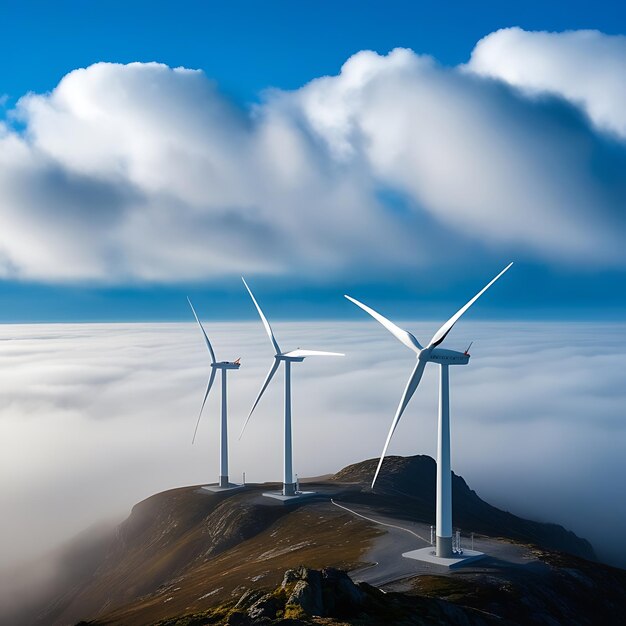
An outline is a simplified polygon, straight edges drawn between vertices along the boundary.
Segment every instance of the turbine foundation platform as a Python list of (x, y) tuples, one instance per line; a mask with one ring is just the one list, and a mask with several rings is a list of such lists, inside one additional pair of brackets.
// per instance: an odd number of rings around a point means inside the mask
[(309, 498), (316, 495), (318, 492), (308, 491), (301, 491), (297, 492), (293, 495), (284, 495), (282, 491), (276, 491), (274, 492), (264, 492), (262, 495), (269, 498), (275, 499), (285, 504), (289, 504), (301, 501)]
[(472, 550), (463, 550), (462, 554), (455, 554), (451, 557), (438, 557), (434, 546), (430, 546), (425, 548), (415, 550), (401, 554), (403, 557), (417, 560), (449, 568), (453, 568), (460, 567), (488, 556), (484, 553)]
[(228, 486), (222, 486), (219, 484), (215, 484), (203, 485), (201, 488), (202, 490), (207, 491), (214, 493), (217, 493), (242, 489), (245, 485), (240, 484), (228, 483)]

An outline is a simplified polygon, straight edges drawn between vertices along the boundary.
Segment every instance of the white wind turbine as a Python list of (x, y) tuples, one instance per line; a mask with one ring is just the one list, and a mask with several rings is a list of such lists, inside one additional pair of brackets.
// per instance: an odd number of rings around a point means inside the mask
[(239, 359), (234, 362), (217, 362), (213, 348), (203, 327), (189, 298), (187, 298), (194, 316), (200, 328), (211, 358), (211, 372), (199, 414), (197, 420), (192, 441), (194, 443), (200, 421), (207, 398), (214, 382), (217, 370), (221, 370), (221, 411), (220, 434), (220, 466), (218, 488), (223, 489), (232, 488), (239, 485), (232, 485), (229, 483), (228, 460), (227, 393), (227, 370), (238, 370), (240, 366)]
[(258, 312), (270, 340), (275, 351), (274, 360), (257, 397), (243, 426), (240, 436), (241, 438), (253, 412), (274, 375), (282, 362), (285, 367), (285, 398), (284, 421), (284, 470), (282, 495), (286, 497), (296, 496), (296, 485), (293, 474), (291, 410), (291, 363), (301, 362), (308, 356), (345, 356), (342, 354), (333, 352), (299, 349), (288, 352), (282, 352), (273, 333), (270, 325), (244, 278), (242, 277), (243, 282)]
[(346, 298), (364, 310), (380, 323), (401, 342), (416, 354), (417, 362), (409, 379), (392, 422), (372, 483), (373, 488), (385, 457), (391, 439), (401, 417), (418, 386), (427, 363), (432, 362), (440, 364), (440, 382), (437, 463), (436, 542), (436, 557), (453, 558), (452, 541), (451, 465), (450, 460), (449, 394), (449, 365), (464, 365), (468, 363), (470, 356), (467, 350), (463, 353), (436, 347), (442, 343), (454, 325), (478, 298), (512, 266), (512, 262), (503, 270), (436, 332), (427, 347), (422, 347), (416, 338), (409, 332), (402, 329), (366, 305), (346, 295)]

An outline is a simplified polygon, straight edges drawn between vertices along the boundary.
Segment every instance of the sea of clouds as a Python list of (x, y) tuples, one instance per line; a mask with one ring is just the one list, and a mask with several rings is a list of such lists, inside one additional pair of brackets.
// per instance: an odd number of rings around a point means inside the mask
[[(136, 502), (154, 493), (173, 487), (216, 481), (218, 470), (219, 385), (211, 392), (195, 445), (190, 442), (209, 371), (208, 355), (196, 325), (176, 324), (3, 325), (0, 337), (0, 552), (4, 566), (35, 557), (101, 519), (122, 519)], [(620, 324), (462, 321), (445, 342), (448, 347), (462, 349), (473, 339), (471, 366), (451, 369), (452, 465), (486, 501), (522, 516), (562, 524), (590, 540), (604, 561), (626, 566), (626, 553), (620, 534), (626, 523), (626, 435), (624, 371), (626, 364), (626, 325)], [(275, 323), (274, 329), (282, 349), (308, 348), (346, 352), (345, 358), (311, 358), (293, 367), (294, 442), (295, 470), (301, 477), (331, 473), (348, 464), (379, 455), (394, 412), (413, 365), (413, 354), (373, 321)], [(243, 358), (241, 369), (229, 376), (231, 478), (253, 482), (282, 480), (282, 374), (277, 375), (258, 407), (241, 441), (236, 439), (272, 359), (272, 349), (260, 323), (206, 323), (219, 359)], [(437, 368), (430, 365), (391, 443), (390, 454), (436, 454)], [(403, 323), (423, 342), (439, 327), (435, 322)]]

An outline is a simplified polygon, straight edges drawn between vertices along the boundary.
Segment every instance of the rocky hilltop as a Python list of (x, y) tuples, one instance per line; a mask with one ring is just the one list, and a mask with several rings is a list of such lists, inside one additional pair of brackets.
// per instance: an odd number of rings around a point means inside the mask
[[(286, 571), (281, 585), (273, 589), (248, 589), (235, 601), (217, 605), (208, 610), (158, 622), (156, 626), (201, 626), (211, 624), (229, 626), (291, 625), (378, 626), (385, 624), (403, 625), (506, 626), (533, 624), (575, 624), (588, 625), (617, 623), (614, 618), (620, 614), (624, 590), (624, 573), (588, 572), (583, 569), (549, 567), (532, 582), (518, 577), (517, 581), (473, 577), (473, 581), (435, 576), (405, 581), (405, 586), (412, 586), (408, 592), (385, 591), (363, 582), (354, 583), (346, 572), (328, 567), (320, 571), (302, 567)], [(584, 588), (589, 591), (608, 582), (611, 589), (602, 589), (598, 595), (581, 594)], [(103, 626), (109, 621), (82, 623), (78, 626)]]
[[(347, 466), (330, 479), (339, 483), (356, 483), (363, 488), (361, 492), (350, 493), (343, 496), (347, 501), (367, 503), (374, 494), (378, 507), (400, 518), (421, 520), (431, 524), (435, 517), (436, 462), (429, 456), (419, 455), (408, 457), (391, 456), (386, 458), (373, 495), (368, 490), (379, 459), (373, 459)], [(596, 556), (590, 543), (559, 525), (530, 521), (493, 507), (481, 499), (467, 484), (463, 478), (452, 473), (453, 524), (467, 531), (502, 537), (536, 544), (543, 547), (561, 551), (595, 560)]]
[[(453, 522), (466, 533), (474, 532), (506, 555), (514, 552), (514, 558), (494, 557), (462, 571), (395, 570), (393, 563), (406, 563), (399, 540), (413, 548), (423, 534), (418, 524), (433, 524), (435, 505), (435, 462), (428, 457), (389, 457), (374, 492), (369, 487), (376, 459), (352, 465), (333, 476), (306, 484), (319, 495), (289, 506), (261, 496), (272, 485), (249, 485), (239, 490), (211, 494), (197, 485), (160, 493), (136, 505), (128, 519), (93, 547), (82, 539), (79, 547), (74, 545), (63, 554), (65, 578), (51, 593), (31, 596), (28, 611), (14, 611), (4, 624), (66, 625), (78, 623), (140, 625), (146, 624), (273, 623), (315, 623), (379, 623), (385, 611), (427, 616), (434, 621), (398, 621), (393, 623), (491, 623), (496, 617), (514, 623), (572, 623), (593, 623), (598, 616), (608, 617), (626, 598), (626, 572), (595, 563), (591, 544), (560, 526), (529, 521), (492, 507), (471, 490), (461, 477), (453, 476)], [(312, 600), (326, 597), (354, 585), (362, 601), (344, 613)], [(279, 598), (258, 614), (251, 607), (268, 594)], [(348, 571), (358, 585), (336, 570)], [(386, 566), (374, 553), (384, 553)]]
[[(243, 593), (237, 602), (218, 605), (207, 611), (160, 622), (158, 626), (200, 626), (206, 624), (215, 624), (235, 626), (252, 626), (264, 624), (304, 625), (317, 624), (333, 625), (358, 624), (362, 626), (386, 624), (422, 625), (427, 624), (451, 624), (461, 626), (485, 626), (491, 624), (507, 624), (507, 620), (502, 620), (473, 608), (459, 606), (447, 601), (421, 596), (382, 591), (366, 583), (360, 582), (355, 584), (346, 572), (332, 568), (326, 568), (320, 571), (301, 567), (286, 571), (281, 585), (271, 590), (250, 590)], [(97, 625), (86, 622), (78, 626)]]

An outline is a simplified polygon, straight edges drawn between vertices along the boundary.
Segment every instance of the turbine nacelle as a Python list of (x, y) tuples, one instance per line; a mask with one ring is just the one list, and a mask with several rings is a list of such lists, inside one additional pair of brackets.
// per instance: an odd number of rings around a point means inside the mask
[(439, 348), (435, 348), (430, 350), (430, 354), (427, 358), (427, 361), (447, 365), (465, 365), (469, 363), (470, 355), (464, 352), (460, 352), (452, 350)]
[(299, 348), (295, 350), (275, 355), (275, 358), (279, 360), (294, 362), (302, 362), (306, 357), (313, 356), (344, 356), (344, 354), (340, 353), (324, 351), (311, 350), (301, 349)]
[(222, 361), (224, 362), (215, 362), (211, 363), (210, 367), (217, 369), (231, 369), (235, 370), (239, 369), (241, 364), (240, 363), (232, 362), (228, 362)]

